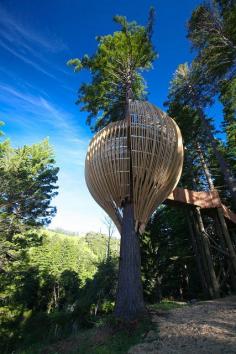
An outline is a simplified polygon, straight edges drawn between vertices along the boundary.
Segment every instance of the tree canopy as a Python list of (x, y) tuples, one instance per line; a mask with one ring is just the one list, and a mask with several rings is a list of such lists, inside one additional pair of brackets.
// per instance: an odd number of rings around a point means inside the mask
[(54, 166), (55, 162), (52, 150), (47, 140), (41, 143), (14, 149), (11, 147), (9, 142), (6, 142), (1, 145), (0, 168), (0, 195), (1, 217), (1, 227), (8, 228), (8, 235), (11, 228), (12, 232), (21, 231), (21, 226), (31, 226), (47, 225), (57, 210), (50, 205), (52, 199), (57, 193), (57, 185), (56, 187), (58, 168)]
[(198, 50), (197, 59), (204, 68), (206, 79), (215, 81), (224, 77), (229, 79), (235, 76), (236, 70), (235, 62), (236, 56), (236, 31), (235, 27), (236, 17), (236, 6), (235, 1), (227, 1), (215, 0), (211, 2), (199, 5), (193, 12), (188, 24), (188, 38), (191, 40), (193, 48)]
[(236, 144), (236, 127), (235, 123), (236, 109), (235, 103), (236, 99), (235, 79), (236, 73), (236, 5), (235, 1), (219, 0), (215, 0), (210, 2), (201, 4), (194, 10), (188, 23), (188, 36), (197, 55), (194, 61), (197, 65), (199, 69), (199, 76), (202, 80), (202, 87), (206, 92), (210, 90), (212, 98), (215, 98), (214, 95), (218, 95), (221, 102), (222, 102), (224, 115), (223, 130), (227, 138), (227, 143), (226, 152), (229, 164), (235, 170), (235, 152), (234, 148)]
[[(89, 112), (87, 122), (95, 131), (100, 129), (112, 121), (124, 119), (125, 104), (127, 95), (131, 95), (135, 99), (144, 99), (146, 93), (145, 89), (146, 87), (142, 72), (151, 68), (153, 62), (157, 56), (151, 41), (154, 17), (154, 9), (150, 8), (148, 23), (146, 27), (139, 25), (135, 22), (128, 22), (125, 16), (115, 16), (114, 20), (122, 29), (106, 36), (98, 36), (96, 39), (98, 43), (97, 49), (94, 55), (90, 56), (86, 54), (80, 59), (72, 59), (68, 61), (68, 64), (73, 66), (75, 71), (78, 72), (83, 69), (89, 70), (92, 76), (91, 83), (83, 83), (79, 90), (79, 95), (77, 103), (82, 104), (82, 110)], [(95, 118), (95, 126), (92, 125), (93, 118)]]
[(17, 249), (17, 244), (21, 247), (26, 244), (31, 242), (38, 234), (32, 233), (23, 237), (17, 238), (17, 234), (23, 234), (34, 227), (48, 225), (56, 212), (56, 208), (50, 205), (53, 197), (57, 195), (57, 178), (58, 168), (56, 167), (52, 149), (47, 140), (31, 146), (24, 146), (20, 148), (13, 148), (8, 140), (0, 143), (0, 235), (1, 233), (0, 246), (1, 251), (0, 260), (0, 269), (3, 269), (7, 259), (15, 258), (11, 250)]

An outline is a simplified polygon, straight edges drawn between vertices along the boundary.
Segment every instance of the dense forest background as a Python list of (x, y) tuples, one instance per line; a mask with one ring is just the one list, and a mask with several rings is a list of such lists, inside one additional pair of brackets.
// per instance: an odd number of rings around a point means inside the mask
[[(118, 268), (119, 240), (105, 235), (91, 233), (81, 236), (46, 230), (57, 210), (51, 205), (57, 192), (57, 178), (58, 168), (48, 141), (20, 148), (13, 148), (8, 140), (2, 139), (0, 146), (0, 309), (1, 320), (0, 338), (0, 352), (10, 352), (16, 347), (47, 339), (53, 340), (95, 325), (98, 320), (113, 310)], [(234, 0), (216, 0), (208, 4), (197, 6), (188, 22), (187, 35), (193, 46), (195, 57), (194, 62), (180, 64), (173, 76), (166, 106), (168, 114), (176, 120), (182, 132), (185, 148), (185, 157), (183, 173), (179, 186), (197, 191), (217, 191), (223, 203), (232, 210), (236, 211), (236, 60), (236, 5)], [(141, 238), (142, 276), (146, 303), (155, 303), (165, 298), (189, 301), (196, 299), (208, 299), (226, 295), (236, 291), (236, 228), (234, 223), (222, 221), (220, 211), (203, 212), (196, 207), (181, 207), (162, 204), (152, 217), (145, 233)], [(207, 117), (207, 108), (218, 99), (223, 107), (223, 118), (220, 132), (215, 130), (216, 117)]]

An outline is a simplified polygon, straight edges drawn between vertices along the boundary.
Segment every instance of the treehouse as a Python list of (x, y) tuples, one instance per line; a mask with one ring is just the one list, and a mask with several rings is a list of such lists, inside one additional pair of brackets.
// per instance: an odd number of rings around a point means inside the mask
[(95, 135), (91, 141), (87, 153), (85, 167), (85, 176), (88, 189), (98, 204), (102, 207), (115, 223), (119, 231), (121, 230), (122, 214), (122, 207), (125, 201), (131, 199), (134, 206), (135, 231), (143, 232), (148, 220), (159, 204), (163, 202), (173, 190), (177, 184), (181, 175), (183, 160), (183, 149), (181, 133), (173, 119), (153, 105), (144, 101), (129, 100), (126, 116), (124, 120), (111, 123)]

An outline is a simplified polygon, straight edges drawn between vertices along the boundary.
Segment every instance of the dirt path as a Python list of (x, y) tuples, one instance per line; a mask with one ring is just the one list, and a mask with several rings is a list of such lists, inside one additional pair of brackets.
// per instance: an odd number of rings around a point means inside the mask
[(218, 300), (204, 302), (169, 311), (152, 311), (153, 322), (157, 323), (160, 332), (150, 331), (146, 337), (143, 343), (131, 348), (128, 353), (133, 354), (144, 354), (148, 353), (163, 354), (236, 354), (236, 296)]

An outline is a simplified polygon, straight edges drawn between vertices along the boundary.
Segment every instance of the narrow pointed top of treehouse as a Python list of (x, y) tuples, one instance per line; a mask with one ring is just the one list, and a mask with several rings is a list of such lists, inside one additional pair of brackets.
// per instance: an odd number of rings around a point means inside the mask
[(153, 105), (145, 101), (139, 101), (129, 100), (128, 109), (128, 118), (110, 124), (97, 133), (90, 142), (86, 158), (85, 171), (86, 182), (89, 190), (96, 201), (109, 215), (120, 231), (122, 215), (122, 204), (129, 199), (131, 189), (134, 208), (134, 213), (136, 225), (136, 230), (142, 233), (148, 220), (159, 204), (163, 202), (176, 186), (181, 174), (183, 162), (183, 149), (181, 133), (177, 125), (172, 118)]

